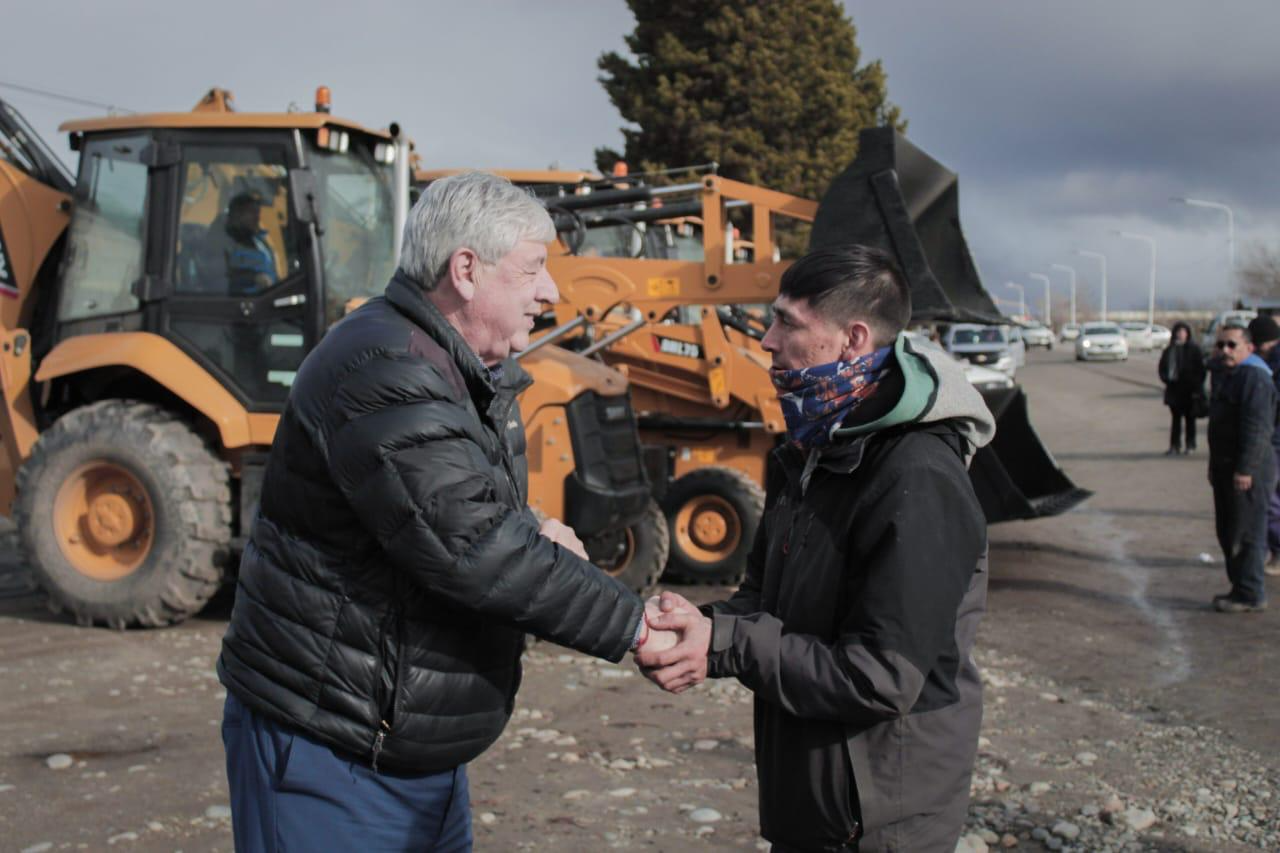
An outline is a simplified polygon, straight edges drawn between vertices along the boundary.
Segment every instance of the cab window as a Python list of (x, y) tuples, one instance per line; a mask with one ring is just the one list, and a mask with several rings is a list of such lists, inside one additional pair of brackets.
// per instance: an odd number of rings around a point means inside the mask
[(68, 234), (63, 277), (64, 284), (57, 317), (64, 322), (135, 311), (139, 304), (132, 287), (143, 275), (145, 230), (148, 190), (148, 169), (141, 161), (141, 152), (150, 141), (144, 136), (89, 140), (82, 153), (80, 173), (74, 193), (74, 208)]
[(187, 147), (182, 168), (182, 187), (174, 290), (183, 295), (250, 296), (263, 293), (301, 269), (300, 230), (290, 217), (287, 174), (283, 149), (271, 146), (192, 146)]

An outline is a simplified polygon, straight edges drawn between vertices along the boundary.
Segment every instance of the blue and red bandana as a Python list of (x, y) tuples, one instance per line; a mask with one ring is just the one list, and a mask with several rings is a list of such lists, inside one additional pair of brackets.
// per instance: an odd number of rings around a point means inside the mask
[(791, 443), (805, 449), (820, 447), (829, 443), (833, 433), (856, 407), (872, 395), (890, 368), (888, 361), (893, 347), (884, 347), (850, 361), (838, 361), (796, 370), (771, 371), (771, 377), (777, 390)]

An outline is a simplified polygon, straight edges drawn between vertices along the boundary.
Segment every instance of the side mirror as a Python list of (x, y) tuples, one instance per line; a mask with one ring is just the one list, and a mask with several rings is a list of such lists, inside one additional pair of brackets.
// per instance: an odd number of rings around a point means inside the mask
[(317, 200), (318, 190), (315, 174), (309, 169), (298, 168), (289, 171), (289, 189), (293, 214), (296, 220), (303, 223), (319, 223)]

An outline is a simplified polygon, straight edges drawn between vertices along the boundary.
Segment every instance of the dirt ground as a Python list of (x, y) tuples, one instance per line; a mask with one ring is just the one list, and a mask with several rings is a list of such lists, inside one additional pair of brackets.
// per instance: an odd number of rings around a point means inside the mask
[[(1155, 379), (1155, 356), (1137, 353), (1127, 364), (1079, 365), (1062, 348), (1033, 353), (1021, 374), (1040, 435), (1072, 478), (1097, 496), (1063, 517), (992, 527), (990, 603), (977, 654), (987, 681), (987, 710), (968, 827), (959, 849), (1225, 851), (1280, 848), (1280, 612), (1229, 617), (1209, 610), (1209, 598), (1227, 586), (1214, 536), (1202, 436), (1200, 455), (1165, 458), (1167, 421)], [(231, 850), (230, 823), (218, 728), (223, 694), (212, 669), (230, 606), (226, 595), (185, 625), (166, 630), (117, 632), (79, 628), (47, 613), (26, 590), (23, 570), (8, 553), (0, 581), (0, 848), (7, 850)], [(660, 693), (626, 664), (612, 666), (541, 642), (530, 649), (516, 716), (498, 744), (471, 767), (477, 850), (729, 850), (765, 848), (757, 833), (750, 695), (734, 682), (709, 683), (676, 698)], [(722, 588), (681, 589), (700, 602), (726, 593)]]

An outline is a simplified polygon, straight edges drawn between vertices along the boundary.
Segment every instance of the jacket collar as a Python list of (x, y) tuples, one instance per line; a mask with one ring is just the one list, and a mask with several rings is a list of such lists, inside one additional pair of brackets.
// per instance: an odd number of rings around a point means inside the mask
[(385, 297), (389, 303), (416, 325), (422, 329), (447, 352), (464, 380), (469, 393), (479, 410), (485, 411), (496, 396), (513, 397), (533, 383), (532, 377), (511, 357), (503, 361), (499, 379), (495, 382), (492, 373), (470, 346), (425, 295), (421, 284), (398, 268), (386, 288)]

